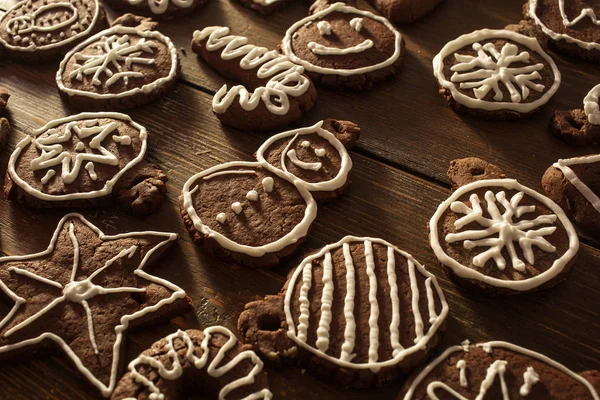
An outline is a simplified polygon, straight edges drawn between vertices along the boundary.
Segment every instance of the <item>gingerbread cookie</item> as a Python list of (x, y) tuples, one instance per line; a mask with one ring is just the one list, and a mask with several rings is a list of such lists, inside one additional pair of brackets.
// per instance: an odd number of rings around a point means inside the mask
[(5, 196), (9, 199), (25, 203), (36, 208), (59, 207), (91, 207), (105, 205), (115, 202), (132, 214), (143, 215), (155, 211), (165, 198), (167, 176), (156, 166), (145, 161), (148, 135), (147, 130), (126, 115), (117, 113), (85, 113), (50, 122), (20, 142), (10, 157), (5, 182)]
[[(2, 117), (0, 120), (0, 150), (4, 149), (7, 145), (11, 130), (10, 124), (8, 120)], [(0, 88), (0, 115), (3, 114), (8, 102), (10, 95), (6, 89)]]
[(352, 162), (345, 146), (350, 146), (357, 140), (360, 130), (356, 125), (347, 121), (326, 120), (309, 127), (293, 130), (276, 135), (262, 145), (257, 154), (258, 162), (235, 161), (215, 166), (193, 176), (185, 183), (180, 201), (183, 220), (194, 242), (215, 255), (254, 267), (267, 267), (277, 265), (282, 258), (290, 256), (302, 243), (317, 214), (315, 196), (319, 200), (331, 200), (340, 194), (349, 184), (349, 178)]
[(317, 83), (330, 86), (361, 90), (371, 89), (374, 83), (395, 74), (401, 65), (404, 48), (404, 41), (399, 31), (384, 17), (340, 3), (336, 3), (293, 24), (287, 31), (282, 43), (282, 51), (291, 61), (303, 66), (310, 77)]
[(272, 361), (291, 359), (315, 373), (333, 379), (346, 386), (365, 387), (379, 384), (398, 377), (400, 373), (409, 371), (424, 361), (431, 350), (437, 345), (441, 329), (448, 312), (448, 305), (435, 277), (410, 255), (381, 239), (348, 236), (337, 243), (329, 245), (303, 260), (289, 278), (280, 294), (247, 304), (237, 323), (244, 342), (251, 344), (260, 355)]
[(455, 399), (459, 400), (496, 398), (501, 399), (556, 400), (600, 400), (599, 394), (590, 382), (582, 376), (544, 355), (507, 342), (495, 341), (470, 346), (467, 341), (462, 345), (450, 347), (407, 383), (397, 400)]
[[(91, 37), (71, 50), (62, 61), (55, 78), (62, 98), (72, 106), (83, 109), (125, 109), (141, 106), (157, 99), (174, 87), (180, 72), (180, 67), (176, 48), (169, 38), (149, 28), (156, 25), (152, 22), (145, 19), (137, 26), (116, 25)], [(137, 24), (140, 20), (133, 16), (128, 15), (132, 18), (123, 20)]]
[(0, 357), (23, 356), (27, 347), (40, 349), (54, 346), (64, 351), (84, 377), (105, 396), (109, 396), (115, 388), (119, 366), (119, 358), (123, 349), (125, 331), (187, 310), (189, 303), (184, 291), (175, 285), (144, 271), (146, 265), (155, 261), (177, 238), (177, 234), (157, 232), (136, 232), (107, 236), (80, 214), (68, 214), (60, 221), (47, 249), (41, 253), (0, 258), (0, 289), (11, 308), (0, 322)]
[[(249, 44), (247, 37), (230, 35), (230, 29), (226, 27), (212, 26), (193, 33), (192, 50), (225, 77), (243, 83), (229, 88), (225, 84), (215, 95), (212, 102), (213, 110), (222, 123), (243, 130), (269, 130), (281, 127), (298, 119), (306, 112), (311, 109), (316, 99), (316, 91), (311, 81), (304, 73), (304, 68), (291, 62), (287, 57), (281, 55), (275, 50), (270, 50)], [(245, 87), (254, 88), (252, 93)]]
[(110, 7), (116, 10), (125, 11), (154, 18), (158, 20), (167, 20), (190, 14), (195, 10), (210, 0), (105, 0)]
[(529, 0), (524, 7), (524, 15), (534, 23), (546, 36), (552, 49), (559, 52), (583, 59), (596, 62), (600, 62), (600, 21), (597, 16), (600, 11), (597, 1), (591, 0)]
[(574, 158), (557, 160), (545, 173), (542, 179), (542, 185), (547, 195), (564, 209), (566, 213), (576, 225), (595, 236), (600, 238), (600, 199), (598, 195), (600, 188), (598, 178), (600, 174), (600, 154), (595, 154)]
[(503, 119), (516, 119), (528, 116), (547, 103), (560, 86), (561, 76), (555, 63), (541, 47), (537, 40), (508, 30), (493, 30), (485, 29), (463, 35), (445, 45), (433, 60), (433, 71), (440, 87), (440, 92), (451, 107), (457, 111), (484, 118)]
[(600, 109), (599, 105), (600, 89), (600, 85), (596, 85), (583, 100), (584, 108), (567, 111), (555, 111), (555, 112), (550, 124), (550, 129), (551, 133), (562, 139), (569, 144), (577, 146), (600, 144)]
[(3, 15), (0, 19), (0, 48), (4, 48), (6, 55), (17, 60), (29, 62), (40, 62), (52, 60), (65, 54), (68, 50), (81, 41), (108, 26), (104, 10), (99, 0), (25, 0), (18, 3)]
[(127, 374), (120, 380), (111, 399), (118, 400), (137, 398), (162, 399), (174, 400), (186, 398), (186, 393), (201, 393), (209, 398), (228, 399), (257, 399), (269, 400), (273, 397), (268, 386), (267, 374), (263, 370), (263, 363), (250, 347), (241, 344), (230, 330), (221, 326), (213, 326), (202, 331), (196, 330), (178, 331), (155, 343), (138, 357), (129, 363)]
[[(489, 179), (478, 180), (478, 174), (474, 174), (471, 180), (464, 180), (464, 185), (455, 190), (449, 198), (441, 203), (429, 222), (430, 244), (437, 258), (447, 271), (459, 284), (490, 295), (513, 294), (550, 287), (565, 279), (575, 260), (579, 245), (577, 234), (563, 210), (552, 200), (512, 179), (497, 178), (491, 169), (492, 173)], [(465, 171), (462, 175), (455, 173), (450, 177), (467, 175), (471, 169), (470, 164), (456, 159), (455, 169), (462, 164)]]

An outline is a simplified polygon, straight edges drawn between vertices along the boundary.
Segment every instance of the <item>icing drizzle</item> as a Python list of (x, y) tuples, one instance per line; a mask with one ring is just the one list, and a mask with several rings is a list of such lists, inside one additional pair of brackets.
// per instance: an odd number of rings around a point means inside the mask
[(590, 124), (595, 125), (600, 125), (600, 108), (599, 104), (600, 90), (600, 84), (591, 89), (590, 91), (584, 99), (584, 111), (587, 117)]
[(578, 178), (576, 174), (571, 168), (571, 166), (576, 165), (598, 163), (600, 162), (600, 154), (582, 157), (578, 157), (567, 159), (561, 159), (552, 165), (559, 169), (572, 185), (576, 187), (579, 191), (590, 203), (599, 213), (600, 211), (600, 197), (595, 193), (582, 181)]

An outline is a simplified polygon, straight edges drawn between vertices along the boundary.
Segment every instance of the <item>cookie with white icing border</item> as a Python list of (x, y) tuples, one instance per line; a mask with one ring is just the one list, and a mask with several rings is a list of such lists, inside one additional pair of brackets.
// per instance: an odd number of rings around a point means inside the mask
[(71, 48), (86, 38), (108, 27), (106, 16), (103, 8), (98, 0), (24, 0), (16, 4), (0, 18), (0, 48), (3, 48), (6, 56), (16, 60), (33, 63), (51, 61), (63, 55)]
[(172, 400), (187, 398), (185, 394), (201, 393), (208, 398), (269, 400), (273, 397), (269, 389), (267, 375), (263, 370), (263, 363), (250, 347), (239, 342), (231, 331), (221, 326), (212, 326), (203, 331), (197, 330), (178, 331), (154, 343), (151, 347), (129, 363), (127, 372), (119, 382), (111, 399), (115, 400), (149, 398)]
[(507, 342), (495, 341), (470, 346), (466, 340), (465, 344), (450, 347), (421, 371), (406, 383), (397, 400), (428, 400), (441, 398), (461, 400), (472, 399), (516, 399), (525, 398), (529, 400), (599, 400), (600, 396), (592, 382), (583, 377), (598, 375), (598, 370), (577, 374), (558, 362), (542, 354)]
[[(11, 131), (11, 127), (9, 121), (5, 117), (0, 117), (0, 151), (6, 147)], [(6, 89), (0, 88), (0, 115), (3, 114), (7, 105), (10, 95)]]
[(157, 20), (169, 20), (178, 17), (184, 16), (192, 13), (197, 9), (207, 3), (210, 0), (123, 0), (105, 0), (110, 7), (116, 10), (134, 13), (140, 15), (151, 17)]
[(312, 82), (304, 73), (303, 67), (293, 63), (286, 57), (273, 50), (249, 44), (247, 37), (231, 35), (229, 27), (211, 26), (194, 32), (191, 49), (224, 77), (242, 83), (231, 87), (224, 85), (215, 95), (212, 102), (213, 110), (223, 124), (242, 130), (269, 130), (282, 127), (298, 119), (312, 107), (316, 99), (316, 91)]
[[(56, 81), (60, 94), (64, 101), (79, 109), (104, 109), (116, 110), (138, 107), (158, 99), (174, 87), (180, 72), (180, 65), (176, 48), (169, 38), (154, 30), (156, 23), (128, 14), (115, 21), (116, 25), (93, 36), (71, 50), (61, 62), (56, 75)], [(129, 26), (120, 25), (121, 21)]]
[(583, 103), (583, 109), (577, 109), (566, 111), (556, 110), (549, 126), (551, 134), (559, 137), (569, 144), (577, 146), (591, 145), (600, 144), (600, 109), (599, 105), (600, 89), (600, 85), (596, 85), (584, 98)]
[(180, 198), (181, 214), (193, 241), (211, 254), (254, 267), (270, 267), (278, 264), (281, 259), (289, 257), (303, 242), (317, 214), (316, 200), (331, 200), (339, 195), (348, 186), (352, 162), (345, 146), (353, 145), (361, 131), (355, 124), (346, 121), (326, 120), (309, 127), (291, 130), (274, 136), (262, 145), (257, 153), (257, 162), (235, 161), (215, 166), (192, 176), (185, 184)]
[(146, 270), (149, 265), (156, 262), (160, 255), (177, 240), (177, 234), (160, 232), (133, 232), (107, 236), (80, 214), (67, 214), (60, 221), (47, 249), (39, 253), (0, 258), (0, 290), (9, 311), (0, 319), (0, 357), (5, 365), (15, 360), (22, 361), (24, 357), (38, 357), (41, 351), (58, 350), (69, 358), (85, 379), (107, 398), (114, 391), (121, 365), (120, 360), (125, 344), (124, 336), (127, 331), (162, 321), (171, 316), (189, 310), (189, 300), (183, 290), (170, 282), (150, 274)]
[(244, 342), (251, 344), (262, 357), (274, 363), (290, 362), (309, 369), (312, 373), (331, 379), (344, 386), (365, 387), (382, 384), (412, 370), (424, 361), (432, 349), (436, 347), (448, 310), (448, 305), (435, 277), (410, 255), (382, 239), (347, 236), (337, 243), (329, 245), (304, 259), (290, 275), (282, 291), (277, 295), (247, 304), (237, 324)]
[[(565, 279), (574, 264), (579, 247), (579, 241), (574, 228), (564, 211), (552, 200), (512, 179), (506, 179), (499, 169), (491, 170), (487, 179), (480, 179), (480, 169), (473, 170), (470, 163), (455, 159), (453, 170), (463, 167), (466, 175), (473, 173), (472, 180), (466, 179), (436, 210), (429, 223), (429, 232), (430, 245), (440, 263), (458, 284), (491, 296), (521, 293), (553, 286)], [(457, 176), (455, 171), (449, 177)]]
[(401, 34), (386, 18), (342, 3), (336, 3), (295, 23), (287, 30), (281, 46), (282, 51), (291, 61), (304, 67), (307, 73), (317, 84), (359, 90), (370, 90), (374, 83), (394, 75), (401, 66), (405, 44)]
[(142, 215), (149, 214), (157, 209), (165, 197), (167, 176), (155, 165), (148, 163), (145, 159), (147, 149), (148, 133), (144, 127), (134, 122), (127, 115), (116, 113), (84, 113), (52, 121), (18, 143), (9, 160), (4, 190), (6, 198), (37, 208), (62, 207), (95, 207), (116, 203), (131, 214)]
[(559, 88), (561, 80), (561, 75), (555, 63), (542, 48), (536, 39), (508, 30), (494, 30), (484, 29), (461, 36), (445, 45), (433, 60), (433, 72), (440, 88), (440, 93), (455, 111), (483, 118), (507, 120), (527, 117), (548, 102)]

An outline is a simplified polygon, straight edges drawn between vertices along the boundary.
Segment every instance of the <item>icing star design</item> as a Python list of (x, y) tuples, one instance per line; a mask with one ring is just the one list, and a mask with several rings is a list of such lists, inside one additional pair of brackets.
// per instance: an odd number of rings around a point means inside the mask
[(81, 373), (107, 397), (115, 387), (124, 332), (133, 321), (185, 297), (185, 292), (174, 284), (144, 272), (143, 267), (169, 244), (177, 239), (177, 234), (156, 232), (136, 232), (107, 236), (80, 214), (68, 214), (60, 221), (47, 249), (39, 253), (22, 256), (0, 257), (0, 289), (13, 303), (12, 309), (0, 321), (0, 353), (5, 353), (28, 346), (36, 345), (48, 339), (55, 342), (70, 358)]

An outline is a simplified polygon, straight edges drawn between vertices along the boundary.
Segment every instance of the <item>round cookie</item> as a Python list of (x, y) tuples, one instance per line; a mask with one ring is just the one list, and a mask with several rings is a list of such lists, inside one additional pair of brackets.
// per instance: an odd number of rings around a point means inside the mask
[(455, 111), (487, 119), (497, 119), (506, 120), (526, 117), (548, 102), (560, 86), (561, 76), (555, 63), (541, 47), (537, 40), (508, 30), (493, 30), (485, 29), (463, 35), (445, 45), (433, 60), (433, 71), (440, 87), (440, 93)]
[(129, 363), (128, 371), (119, 382), (111, 398), (113, 400), (140, 398), (173, 400), (184, 399), (188, 393), (201, 393), (208, 398), (229, 399), (257, 399), (269, 400), (273, 397), (269, 389), (267, 375), (263, 370), (263, 361), (247, 346), (242, 345), (231, 331), (221, 326), (213, 326), (202, 331), (198, 330), (178, 331), (160, 340)]
[(385, 241), (377, 238), (360, 238), (349, 236), (336, 243), (329, 245), (303, 260), (289, 278), (280, 294), (247, 304), (237, 323), (244, 342), (251, 344), (260, 355), (274, 362), (291, 360), (316, 374), (336, 381), (344, 386), (367, 387), (395, 379), (424, 361), (431, 350), (437, 345), (441, 329), (448, 312), (448, 305), (435, 277), (411, 256)]
[(167, 20), (190, 14), (210, 0), (105, 0), (110, 7), (116, 10), (134, 13), (140, 15), (150, 17), (156, 20)]
[(567, 111), (555, 111), (549, 127), (552, 134), (562, 139), (569, 144), (577, 146), (600, 144), (600, 109), (599, 105), (600, 89), (600, 85), (596, 85), (583, 99), (584, 108)]
[[(563, 365), (544, 355), (507, 342), (497, 341), (482, 343), (471, 347), (466, 340), (464, 345), (450, 347), (407, 383), (397, 400), (455, 399), (459, 400), (474, 399), (516, 399), (525, 398), (529, 400), (600, 400), (598, 393), (591, 383), (581, 375), (575, 373)], [(597, 375), (599, 371), (589, 371), (585, 376)]]
[(374, 83), (394, 75), (401, 65), (405, 43), (399, 31), (386, 19), (367, 11), (357, 9), (342, 3), (336, 3), (293, 24), (287, 31), (282, 43), (282, 51), (291, 61), (304, 67), (307, 73), (317, 84), (359, 90), (370, 90)]
[(5, 49), (5, 55), (16, 60), (34, 63), (54, 60), (63, 55), (71, 48), (82, 40), (107, 27), (108, 25), (104, 9), (98, 0), (24, 0), (16, 4), (0, 18), (0, 50)]

